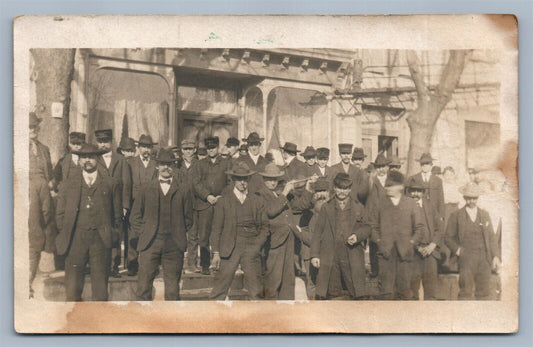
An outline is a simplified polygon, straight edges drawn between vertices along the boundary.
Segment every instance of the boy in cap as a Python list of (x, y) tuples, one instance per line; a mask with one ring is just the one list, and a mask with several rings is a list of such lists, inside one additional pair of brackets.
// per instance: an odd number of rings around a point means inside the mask
[(413, 276), (413, 263), (415, 250), (419, 247), (426, 234), (426, 229), (422, 214), (414, 200), (404, 195), (404, 177), (400, 172), (389, 172), (385, 185), (386, 195), (378, 203), (381, 208), (372, 210), (370, 217), (372, 228), (372, 238), (378, 248), (380, 291), (380, 298), (386, 300), (396, 299), (410, 300), (414, 298), (411, 288), (411, 283)]
[(197, 222), (198, 237), (198, 241), (200, 248), (200, 259), (201, 273), (205, 275), (209, 275), (210, 257), (209, 242), (212, 229), (212, 225), (214, 213), (214, 207), (228, 184), (228, 178), (226, 173), (231, 166), (231, 160), (222, 158), (218, 153), (219, 141), (219, 137), (208, 137), (204, 141), (207, 151), (208, 157), (199, 161), (192, 169), (193, 190), (195, 197), (195, 208), (198, 214)]
[(137, 296), (137, 300), (152, 300), (152, 285), (160, 265), (162, 266), (165, 291), (165, 300), (180, 300), (179, 283), (183, 267), (184, 253), (187, 249), (187, 232), (193, 224), (192, 196), (190, 189), (179, 181), (174, 174), (174, 164), (177, 160), (169, 149), (161, 149), (156, 157), (157, 175), (151, 182), (143, 185), (134, 203), (131, 218), (131, 224), (136, 234), (140, 235), (137, 248), (139, 252), (139, 266)]
[(104, 153), (94, 145), (84, 143), (80, 150), (72, 152), (79, 156), (79, 163), (83, 169), (71, 174), (60, 187), (57, 202), (56, 220), (59, 232), (55, 240), (58, 255), (65, 255), (65, 275), (66, 301), (81, 301), (86, 265), (90, 264), (91, 274), (92, 300), (105, 302), (108, 298), (108, 279), (111, 262), (111, 249), (119, 242), (123, 216), (121, 197), (120, 183), (115, 179), (109, 176), (104, 168), (97, 164), (98, 156)]
[(257, 173), (263, 171), (268, 162), (260, 153), (261, 144), (264, 139), (259, 136), (257, 132), (251, 132), (248, 137), (241, 139), (247, 144), (248, 148), (248, 155), (237, 159), (236, 158), (235, 162), (240, 161), (244, 162), (251, 170), (257, 172), (251, 176), (248, 185), (249, 190), (252, 194), (262, 188), (263, 184), (262, 177)]
[(413, 176), (418, 180), (422, 180), (424, 182), (428, 184), (427, 197), (430, 201), (430, 202), (437, 212), (442, 223), (444, 219), (445, 213), (444, 195), (443, 190), (443, 185), (442, 180), (431, 172), (432, 168), (433, 159), (430, 153), (423, 153), (418, 160), (421, 167), (421, 171)]
[(366, 240), (371, 234), (371, 228), (368, 223), (366, 213), (362, 204), (357, 200), (351, 197), (351, 187), (353, 182), (347, 173), (338, 173), (333, 181), (335, 196), (321, 208), (312, 238), (311, 249), (311, 264), (318, 269), (318, 274), (316, 288), (316, 299), (328, 299), (344, 296), (343, 282), (351, 299), (358, 299), (366, 296), (365, 285), (364, 250)]
[(332, 178), (336, 176), (339, 173), (345, 173), (349, 175), (353, 182), (352, 189), (352, 198), (357, 199), (364, 205), (366, 202), (369, 191), (369, 182), (368, 175), (362, 170), (354, 165), (351, 164), (353, 144), (342, 143), (338, 145), (341, 162), (331, 167), (332, 174)]
[(279, 183), (283, 180), (285, 173), (273, 163), (269, 163), (260, 174), (263, 178), (263, 187), (255, 193), (262, 199), (270, 228), (270, 237), (266, 252), (267, 253), (265, 279), (265, 298), (277, 300), (294, 300), (295, 278), (294, 255), (294, 236), (291, 229), (296, 227), (292, 215), (292, 207), (301, 210), (310, 208), (312, 200), (311, 187), (311, 180), (307, 181), (306, 191), (298, 197), (291, 194), (295, 185), (290, 181), (283, 185)]
[(216, 203), (213, 224), (212, 246), (214, 254), (212, 264), (213, 269), (217, 270), (214, 286), (210, 295), (210, 299), (217, 300), (225, 300), (237, 269), (240, 264), (244, 274), (244, 283), (250, 298), (256, 300), (264, 297), (261, 273), (261, 250), (268, 238), (268, 221), (264, 211), (264, 206), (259, 196), (248, 192), (248, 179), (254, 172), (248, 168), (244, 162), (239, 162), (230, 170), (226, 171), (233, 181), (233, 188)]
[[(132, 195), (131, 170), (129, 164), (125, 158), (112, 150), (112, 129), (104, 129), (94, 131), (98, 147), (103, 153), (99, 158), (99, 164), (106, 170), (109, 175), (117, 180), (121, 186), (121, 197), (124, 219), (126, 219), (131, 208), (131, 193)], [(121, 246), (119, 241), (118, 247), (112, 249), (112, 260), (111, 277), (120, 277), (119, 272), (119, 267), (122, 258), (121, 253)]]
[(494, 299), (490, 289), (490, 282), (491, 270), (495, 269), (498, 273), (501, 267), (500, 254), (490, 217), (487, 211), (480, 209), (477, 205), (478, 198), (484, 191), (476, 184), (471, 182), (460, 189), (466, 203), (464, 207), (452, 213), (449, 218), (446, 231), (445, 242), (452, 253), (458, 257), (459, 271), (459, 300), (487, 300)]

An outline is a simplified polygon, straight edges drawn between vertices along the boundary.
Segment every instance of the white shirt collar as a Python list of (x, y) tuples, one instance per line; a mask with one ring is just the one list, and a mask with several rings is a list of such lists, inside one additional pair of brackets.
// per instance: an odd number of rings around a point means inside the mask
[(473, 222), (475, 222), (477, 218), (477, 214), (478, 210), (477, 206), (473, 208), (469, 208), (467, 205), (465, 208), (467, 213), (472, 221)]
[(96, 181), (98, 174), (98, 170), (93, 171), (95, 172), (90, 173), (83, 170), (82, 173), (84, 179), (87, 185), (91, 186)]
[(387, 175), (379, 176), (378, 174), (376, 177), (383, 187), (385, 187), (385, 183), (387, 178)]
[(146, 169), (146, 167), (147, 167), (150, 161), (150, 155), (146, 160), (146, 162), (143, 156), (141, 154), (140, 156), (141, 161)]
[(110, 152), (107, 152), (103, 154), (102, 153), (102, 157), (107, 158), (105, 157), (111, 158), (112, 156), (112, 151), (108, 151)]
[(72, 162), (76, 165), (78, 165), (79, 161), (79, 156), (76, 154), (72, 154)]
[(325, 171), (326, 167), (322, 168), (319, 166), (318, 167), (322, 175), (325, 175)]
[(348, 169), (349, 172), (349, 170), (351, 165), (350, 163), (346, 164), (343, 163), (345, 162), (341, 162), (341, 164), (345, 173), (349, 173), (345, 170)]
[(251, 158), (255, 165), (257, 165), (258, 159), (260, 155), (261, 154), (259, 154), (255, 156), (250, 153), (249, 154), (250, 158)]
[(431, 176), (431, 172), (426, 172), (428, 173), (422, 173), (423, 178), (425, 181), (429, 181), (429, 180)]
[(168, 192), (172, 183), (172, 177), (171, 177), (167, 179), (160, 176), (158, 176), (158, 179), (161, 180), (170, 180), (170, 184), (162, 183), (160, 181), (160, 186), (162, 190), (164, 195), (167, 195)]
[(399, 202), (400, 202), (401, 196), (399, 197), (390, 197), (390, 199), (394, 206), (398, 206)]
[(248, 191), (246, 191), (243, 193), (239, 191), (236, 187), (234, 187), (233, 192), (237, 198), (240, 202), (242, 205), (247, 197)]

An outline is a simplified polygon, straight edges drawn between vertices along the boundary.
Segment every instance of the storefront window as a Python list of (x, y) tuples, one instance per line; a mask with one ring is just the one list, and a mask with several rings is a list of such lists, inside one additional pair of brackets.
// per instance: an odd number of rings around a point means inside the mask
[(179, 112), (187, 112), (213, 114), (236, 115), (237, 113), (237, 95), (235, 90), (231, 90), (215, 88), (209, 88), (189, 86), (179, 86), (178, 90), (177, 107)]

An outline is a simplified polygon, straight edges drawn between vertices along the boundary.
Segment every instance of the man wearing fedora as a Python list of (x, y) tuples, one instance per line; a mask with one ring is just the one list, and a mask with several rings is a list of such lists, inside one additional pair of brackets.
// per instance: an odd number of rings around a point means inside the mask
[(399, 172), (392, 171), (388, 175), (385, 184), (386, 196), (380, 198), (377, 209), (372, 209), (369, 216), (372, 227), (372, 239), (378, 247), (378, 251), (380, 291), (380, 298), (386, 300), (410, 300), (414, 298), (411, 287), (413, 275), (413, 263), (416, 249), (421, 245), (427, 232), (425, 222), (420, 209), (414, 200), (404, 195), (404, 176)]
[(352, 198), (351, 189), (353, 182), (349, 175), (341, 172), (337, 174), (333, 180), (335, 197), (324, 204), (318, 215), (311, 243), (311, 264), (318, 269), (318, 274), (316, 286), (316, 298), (322, 300), (343, 297), (345, 288), (348, 292), (350, 299), (360, 299), (366, 295), (365, 284), (365, 274), (364, 255), (365, 241), (371, 236), (371, 230), (364, 207), (358, 200)]
[(261, 251), (268, 237), (268, 220), (265, 213), (262, 200), (258, 195), (248, 193), (248, 179), (254, 172), (243, 162), (239, 162), (230, 170), (226, 171), (233, 181), (233, 189), (219, 199), (215, 206), (212, 241), (213, 253), (212, 267), (217, 271), (214, 286), (210, 295), (210, 299), (219, 300), (225, 300), (239, 264), (244, 272), (244, 283), (251, 300), (263, 299), (264, 295), (261, 274)]
[(352, 189), (352, 198), (357, 199), (364, 205), (366, 202), (369, 191), (369, 182), (368, 176), (365, 171), (351, 164), (353, 144), (342, 143), (338, 145), (341, 160), (338, 164), (331, 166), (332, 175), (332, 179), (339, 173), (345, 173), (349, 175), (353, 182)]
[(441, 258), (441, 251), (444, 241), (444, 231), (442, 230), (438, 215), (430, 203), (425, 196), (425, 191), (427, 188), (427, 184), (411, 176), (406, 185), (406, 189), (410, 197), (413, 198), (421, 213), (426, 227), (426, 233), (422, 242), (416, 249), (413, 264), (413, 273), (412, 286), (413, 299), (418, 300), (420, 284), (422, 283), (424, 296), (424, 300), (436, 300), (436, 291), (438, 283), (437, 272), (437, 263)]
[(308, 174), (306, 164), (301, 161), (297, 159), (297, 153), (302, 152), (297, 149), (297, 145), (293, 143), (287, 142), (281, 147), (283, 159), (284, 159), (285, 165), (284, 167), (287, 181), (297, 179), (303, 177), (308, 177), (307, 174)]
[(244, 161), (251, 170), (257, 172), (251, 176), (248, 184), (248, 188), (249, 192), (253, 194), (257, 191), (262, 188), (263, 184), (262, 177), (257, 173), (263, 171), (268, 162), (260, 153), (261, 144), (264, 138), (259, 137), (258, 133), (252, 131), (248, 137), (241, 139), (247, 144), (248, 148), (248, 155), (241, 158), (236, 159), (236, 161)]
[(363, 165), (364, 159), (368, 156), (364, 154), (364, 149), (359, 147), (355, 147), (353, 150), (352, 154), (352, 158), (351, 160), (353, 165), (358, 168), (358, 169), (363, 170)]
[[(149, 135), (142, 134), (137, 143), (138, 151), (138, 155), (132, 158), (128, 162), (131, 169), (132, 195), (132, 205), (135, 201), (136, 197), (139, 193), (142, 186), (152, 181), (157, 175), (156, 164), (152, 157), (153, 146), (158, 144), (154, 143), (151, 136)], [(130, 235), (128, 235), (128, 266), (128, 276), (136, 276), (138, 271), (138, 258), (137, 245), (139, 238), (134, 229), (130, 227)]]
[(260, 174), (263, 178), (263, 187), (256, 193), (263, 201), (270, 228), (269, 240), (266, 251), (265, 294), (265, 299), (284, 300), (294, 300), (295, 278), (294, 255), (295, 249), (293, 229), (298, 225), (294, 223), (292, 209), (304, 210), (312, 207), (312, 194), (311, 188), (312, 180), (307, 180), (305, 192), (298, 197), (291, 194), (295, 185), (290, 181), (281, 186), (280, 182), (284, 179), (285, 173), (278, 168), (274, 163), (269, 163)]
[[(98, 159), (99, 164), (106, 170), (109, 175), (117, 180), (121, 186), (122, 193), (121, 198), (123, 209), (124, 220), (128, 219), (128, 214), (131, 208), (131, 193), (132, 195), (131, 171), (130, 166), (124, 157), (112, 150), (112, 129), (105, 129), (101, 130), (97, 130), (94, 132), (98, 148), (103, 152), (104, 152)], [(119, 241), (118, 247), (112, 249), (112, 263), (111, 276), (116, 277), (120, 277), (119, 272), (119, 266), (121, 262), (121, 246)]]
[(117, 149), (117, 153), (122, 155), (127, 160), (135, 156), (136, 148), (135, 140), (131, 138), (127, 137), (128, 138), (122, 138), (120, 142), (119, 146)]
[(445, 212), (445, 208), (443, 188), (443, 184), (441, 179), (435, 175), (431, 174), (433, 159), (430, 153), (423, 153), (418, 160), (421, 167), (421, 171), (413, 176), (418, 180), (421, 180), (429, 185), (426, 193), (428, 198), (430, 202), (437, 212), (442, 222), (444, 220)]
[(317, 153), (314, 147), (310, 146), (307, 146), (304, 151), (300, 155), (304, 158), (307, 169), (307, 172), (306, 177), (309, 177), (316, 174), (318, 175), (316, 171), (317, 169)]
[(72, 132), (69, 134), (68, 153), (63, 156), (56, 164), (53, 171), (56, 185), (57, 187), (64, 180), (66, 180), (73, 173), (81, 169), (79, 163), (79, 156), (73, 153), (75, 151), (79, 151), (82, 145), (86, 140), (86, 134), (79, 132)]
[(187, 249), (187, 232), (193, 224), (192, 193), (190, 189), (179, 181), (174, 173), (174, 164), (177, 160), (170, 149), (161, 149), (156, 158), (157, 176), (148, 183), (143, 185), (134, 202), (131, 217), (132, 228), (139, 237), (137, 248), (139, 252), (139, 265), (137, 295), (137, 300), (152, 300), (152, 288), (154, 279), (158, 272), (158, 268), (162, 265), (165, 293), (165, 300), (180, 300), (179, 283), (183, 267), (184, 253)]
[(328, 164), (329, 160), (330, 152), (329, 148), (321, 147), (316, 149), (317, 157), (317, 163), (314, 174), (315, 173), (320, 177), (327, 177), (331, 176), (331, 168)]
[(198, 215), (197, 219), (198, 243), (200, 247), (200, 259), (201, 273), (205, 275), (209, 275), (210, 258), (210, 240), (215, 206), (222, 193), (228, 184), (228, 178), (226, 173), (231, 166), (231, 161), (228, 159), (221, 158), (218, 152), (219, 142), (219, 137), (207, 137), (204, 141), (207, 151), (208, 157), (197, 162), (192, 171), (193, 183), (193, 191), (196, 199), (194, 204)]
[(98, 156), (104, 153), (94, 145), (84, 143), (81, 149), (72, 153), (79, 155), (79, 160), (82, 170), (73, 173), (63, 183), (60, 187), (57, 202), (56, 219), (59, 233), (55, 240), (58, 255), (66, 255), (65, 262), (66, 301), (80, 301), (83, 288), (86, 264), (90, 263), (91, 273), (92, 299), (98, 301), (104, 301), (108, 299), (108, 281), (111, 259), (111, 250), (119, 241), (123, 215), (121, 200), (120, 183), (109, 175), (104, 169), (97, 164)]
[(445, 238), (445, 243), (454, 255), (458, 256), (459, 272), (459, 292), (458, 299), (463, 300), (487, 300), (494, 299), (490, 289), (490, 282), (491, 270), (495, 269), (498, 273), (501, 266), (500, 253), (490, 217), (487, 211), (480, 209), (477, 205), (478, 198), (484, 191), (475, 183), (471, 182), (460, 189), (466, 203), (464, 207), (452, 213), (449, 218)]

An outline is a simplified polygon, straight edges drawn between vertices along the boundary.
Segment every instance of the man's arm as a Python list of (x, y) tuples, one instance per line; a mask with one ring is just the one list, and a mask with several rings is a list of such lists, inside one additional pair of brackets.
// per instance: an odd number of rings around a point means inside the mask
[(220, 252), (220, 240), (221, 234), (223, 230), (225, 216), (224, 207), (224, 202), (222, 197), (221, 201), (214, 206), (214, 214), (212, 226), (212, 247), (214, 252)]
[(422, 214), (423, 213), (421, 209), (417, 207), (413, 200), (411, 202), (412, 210), (412, 229), (413, 227), (412, 243), (417, 246), (424, 241), (425, 237), (428, 233), (427, 227)]
[(372, 228), (368, 220), (367, 212), (363, 210), (361, 214), (354, 225), (354, 229), (350, 231), (348, 237), (352, 235), (356, 235), (356, 242), (359, 243), (371, 237), (372, 232)]
[(203, 169), (202, 171), (203, 163), (198, 161), (197, 165), (194, 166), (192, 170), (192, 178), (193, 188), (195, 196), (199, 198), (204, 201), (207, 201), (207, 198), (211, 193), (204, 185), (202, 180), (203, 176)]
[(193, 200), (193, 196), (191, 191), (189, 188), (185, 188), (185, 190), (183, 194), (183, 198), (184, 218), (186, 230), (187, 232), (193, 225), (193, 206), (192, 202)]
[(113, 214), (113, 221), (112, 221), (114, 228), (122, 232), (123, 211), (122, 208), (122, 186), (118, 180), (111, 178), (112, 188), (112, 192)]
[(62, 182), (59, 186), (59, 191), (57, 196), (56, 217), (56, 224), (59, 232), (62, 232), (63, 228), (65, 211), (66, 203), (66, 189), (65, 182)]
[(144, 187), (141, 187), (138, 192), (133, 204), (130, 215), (130, 225), (134, 235), (140, 235), (141, 229), (143, 224), (144, 210), (145, 198), (145, 194)]
[(122, 168), (122, 202), (123, 208), (128, 210), (131, 209), (132, 184), (132, 178), (131, 167), (126, 159), (122, 158), (121, 162)]
[(457, 236), (458, 234), (458, 211), (456, 211), (450, 215), (444, 237), (444, 241), (446, 245), (450, 250), (452, 254), (456, 254), (459, 248)]
[(320, 258), (320, 250), (322, 235), (324, 231), (326, 223), (326, 218), (327, 218), (325, 210), (325, 204), (321, 209), (318, 215), (318, 219), (317, 220), (315, 229), (312, 235), (311, 244), (310, 254), (311, 258)]

